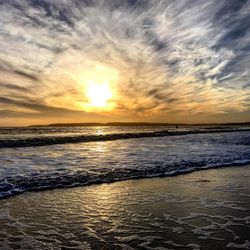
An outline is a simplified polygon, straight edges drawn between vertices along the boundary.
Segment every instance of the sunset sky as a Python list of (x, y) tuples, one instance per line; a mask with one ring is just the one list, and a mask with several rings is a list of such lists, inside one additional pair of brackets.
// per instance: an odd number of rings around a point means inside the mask
[(222, 122), (241, 122), (250, 120), (250, 0), (182, 0), (178, 1), (162, 0), (18, 0), (0, 0), (0, 126), (43, 124), (65, 122), (87, 122), (138, 121), (179, 123)]

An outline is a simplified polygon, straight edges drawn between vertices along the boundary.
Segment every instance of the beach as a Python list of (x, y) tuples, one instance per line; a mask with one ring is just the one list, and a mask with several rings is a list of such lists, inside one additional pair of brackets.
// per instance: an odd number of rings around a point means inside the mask
[(160, 178), (148, 178), (137, 180), (118, 181), (114, 183), (93, 185), (82, 187), (68, 188), (26, 193), (6, 199), (0, 200), (0, 249), (225, 249), (250, 249), (249, 235), (250, 229), (250, 165), (246, 166), (218, 168), (199, 171), (182, 175)]
[(250, 39), (250, 0), (186, 0), (180, 1), (166, 0), (4, 0), (0, 4), (0, 239), (0, 250), (20, 249), (25, 250), (170, 250), (219, 250), (250, 249)]

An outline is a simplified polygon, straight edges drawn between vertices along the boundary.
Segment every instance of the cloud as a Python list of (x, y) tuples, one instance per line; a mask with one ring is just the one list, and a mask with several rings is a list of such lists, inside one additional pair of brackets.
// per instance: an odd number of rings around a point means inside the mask
[(31, 90), (27, 88), (23, 87), (13, 84), (6, 83), (2, 82), (0, 82), (0, 88), (1, 90), (6, 89), (11, 91), (30, 92)]
[[(104, 1), (98, 0), (73, 1), (63, 0), (34, 0), (1, 2), (0, 19), (0, 41), (2, 45), (0, 52), (0, 69), (3, 73), (0, 86), (5, 96), (12, 97), (14, 89), (19, 92), (20, 98), (33, 98), (34, 102), (26, 104), (18, 102), (4, 102), (5, 106), (23, 107), (38, 110), (46, 116), (48, 109), (56, 115), (57, 109), (79, 112), (85, 111), (87, 99), (84, 93), (84, 87), (88, 77), (93, 78), (102, 75), (109, 80), (116, 93), (113, 100), (115, 107), (110, 116), (121, 119), (129, 114), (134, 119), (145, 119), (158, 116), (168, 121), (174, 112), (177, 117), (189, 116), (193, 117), (205, 115), (209, 116), (249, 111), (250, 45), (250, 1), (237, 1), (226, 0), (222, 1), (208, 0), (179, 1), (155, 0), (108, 0)], [(31, 89), (37, 93), (32, 94), (24, 89)]]

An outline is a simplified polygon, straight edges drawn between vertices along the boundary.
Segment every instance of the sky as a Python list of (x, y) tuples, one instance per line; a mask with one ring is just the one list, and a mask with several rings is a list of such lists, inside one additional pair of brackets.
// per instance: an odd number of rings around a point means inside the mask
[(0, 0), (0, 126), (18, 126), (36, 124), (79, 122), (100, 122), (123, 121), (136, 122), (141, 121), (179, 123), (236, 122), (250, 121), (250, 0), (184, 0), (178, 1), (168, 0), (9, 0)]

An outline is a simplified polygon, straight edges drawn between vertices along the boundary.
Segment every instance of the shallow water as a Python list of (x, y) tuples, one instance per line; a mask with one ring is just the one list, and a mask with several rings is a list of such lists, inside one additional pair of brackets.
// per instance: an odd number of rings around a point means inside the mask
[(250, 166), (243, 166), (218, 169), (213, 169), (172, 177), (135, 180), (67, 189), (59, 189), (42, 192), (31, 192), (0, 201), (0, 249), (128, 249), (202, 249), (206, 250), (215, 249), (250, 249), (249, 235), (250, 229), (250, 181)]
[[(1, 148), (0, 153), (0, 198), (4, 198), (30, 190), (36, 190), (75, 186), (109, 182), (134, 178), (141, 178), (157, 176), (165, 176), (178, 174), (206, 168), (234, 165), (247, 164), (250, 160), (250, 131), (239, 131), (222, 133), (209, 130), (209, 133), (187, 134), (161, 137), (141, 138), (122, 140), (81, 143), (72, 143), (37, 147)], [(138, 127), (130, 128), (105, 128), (91, 128), (92, 134), (94, 129), (98, 133), (103, 134), (116, 131), (121, 133), (134, 131), (141, 132)], [(24, 132), (17, 135), (13, 132), (12, 138), (26, 137), (22, 134), (29, 134), (30, 137), (35, 136), (40, 133), (44, 135), (44, 129), (48, 131), (48, 128), (35, 129), (35, 134), (32, 127), (32, 132)], [(53, 128), (49, 133), (51, 135), (59, 133), (65, 133), (65, 129), (69, 130), (73, 133), (69, 128)], [(149, 133), (153, 128), (144, 127)], [(155, 129), (162, 130), (162, 126)]]

